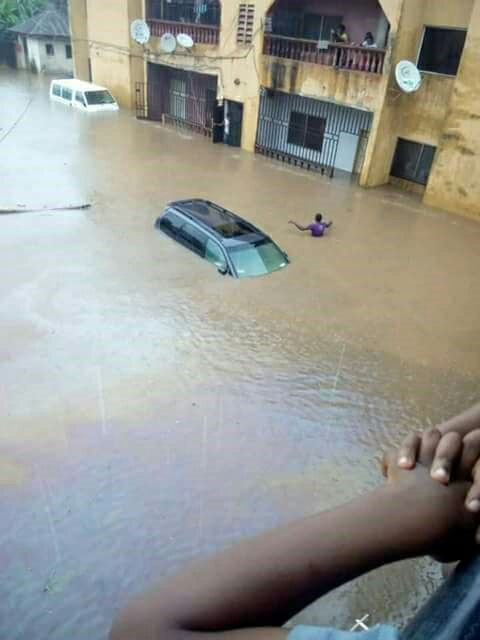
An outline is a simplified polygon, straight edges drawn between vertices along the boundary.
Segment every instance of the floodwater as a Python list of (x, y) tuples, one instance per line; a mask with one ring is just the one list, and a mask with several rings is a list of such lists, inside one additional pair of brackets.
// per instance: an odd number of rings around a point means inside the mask
[[(330, 180), (227, 147), (215, 146), (200, 136), (136, 121), (132, 113), (85, 115), (47, 102), (47, 83), (26, 75), (3, 72), (0, 80), (0, 206), (59, 207), (92, 202), (91, 210), (0, 215), (0, 637), (4, 640), (76, 640), (105, 637), (114, 612), (132, 596), (191, 559), (271, 526), (336, 505), (381, 482), (375, 459), (380, 451), (398, 442), (408, 430), (432, 424), (478, 400), (480, 350), (478, 276), (480, 269), (480, 224), (423, 207), (415, 197), (387, 189), (363, 191), (342, 178)], [(167, 200), (194, 196), (208, 197), (246, 216), (270, 233), (292, 258), (289, 268), (265, 278), (238, 281), (218, 275), (212, 267), (153, 230), (153, 222)], [(303, 620), (349, 628), (357, 618), (370, 613), (370, 622), (404, 622), (438, 584), (439, 570), (427, 561), (400, 564), (378, 571), (329, 596), (303, 614)], [(286, 223), (291, 216), (303, 222), (320, 209), (335, 221), (330, 236), (320, 240), (301, 235)]]

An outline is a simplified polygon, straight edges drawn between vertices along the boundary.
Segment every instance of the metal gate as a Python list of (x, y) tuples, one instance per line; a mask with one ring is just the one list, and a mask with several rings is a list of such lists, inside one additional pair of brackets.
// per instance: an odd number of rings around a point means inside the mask
[(263, 89), (261, 97), (255, 149), (258, 153), (308, 169), (320, 171), (333, 176), (335, 168), (341, 163), (340, 168), (352, 165), (350, 171), (354, 170), (356, 151), (351, 145), (360, 142), (360, 137), (370, 130), (373, 114), (369, 112), (290, 94)]
[(217, 80), (216, 76), (187, 71), (166, 66), (148, 63), (148, 84), (142, 83), (136, 83), (136, 110), (137, 118), (162, 121), (166, 123), (196, 131), (211, 138), (213, 122), (213, 111), (215, 106), (217, 91)]

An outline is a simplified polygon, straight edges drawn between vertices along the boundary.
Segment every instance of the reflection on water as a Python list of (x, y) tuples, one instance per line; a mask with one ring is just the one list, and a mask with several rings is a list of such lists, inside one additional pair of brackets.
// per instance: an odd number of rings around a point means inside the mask
[[(397, 442), (407, 430), (431, 424), (475, 401), (480, 379), (477, 286), (479, 225), (422, 207), (410, 196), (385, 190), (367, 191), (288, 168), (155, 125), (136, 122), (131, 114), (80, 114), (46, 101), (46, 85), (25, 75), (0, 75), (1, 133), (8, 130), (33, 96), (25, 116), (0, 145), (1, 176), (0, 205), (54, 206), (93, 201), (91, 211), (0, 216), (2, 276), (0, 280), (0, 400), (3, 411), (0, 435), (0, 636), (5, 640), (103, 637), (114, 611), (135, 593), (194, 557), (276, 524), (338, 504), (380, 481), (374, 458), (380, 450)], [(152, 228), (166, 200), (206, 196), (244, 215), (263, 228), (291, 255), (292, 265), (270, 277), (243, 281), (226, 278)], [(406, 563), (371, 574), (315, 605), (303, 618), (348, 627), (356, 617), (370, 613), (372, 622), (404, 620), (437, 584), (438, 571), (426, 562)], [(330, 237), (315, 241), (285, 224), (290, 217), (305, 219), (320, 209), (336, 222)]]

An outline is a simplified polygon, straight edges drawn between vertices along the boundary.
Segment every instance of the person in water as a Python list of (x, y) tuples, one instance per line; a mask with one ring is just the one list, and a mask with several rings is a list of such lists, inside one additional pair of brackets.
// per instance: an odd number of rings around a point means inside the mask
[(289, 224), (295, 225), (297, 229), (301, 231), (310, 231), (313, 237), (322, 237), (327, 229), (332, 225), (332, 221), (324, 222), (322, 214), (319, 213), (315, 215), (314, 221), (311, 225), (303, 226), (292, 220), (289, 221)]

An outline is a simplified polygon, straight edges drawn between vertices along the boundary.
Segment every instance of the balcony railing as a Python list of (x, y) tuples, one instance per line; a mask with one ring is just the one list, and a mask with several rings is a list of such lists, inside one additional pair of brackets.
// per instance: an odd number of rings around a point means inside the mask
[(217, 45), (219, 41), (220, 26), (206, 25), (183, 22), (177, 22), (164, 20), (148, 19), (148, 23), (153, 36), (160, 37), (166, 33), (170, 33), (176, 36), (182, 33), (188, 34), (196, 44)]
[(328, 43), (328, 48), (324, 49), (319, 48), (317, 41), (292, 38), (271, 34), (264, 34), (264, 54), (277, 57), (324, 65), (336, 68), (379, 74), (383, 73), (386, 50), (377, 48), (370, 48), (334, 43)]

